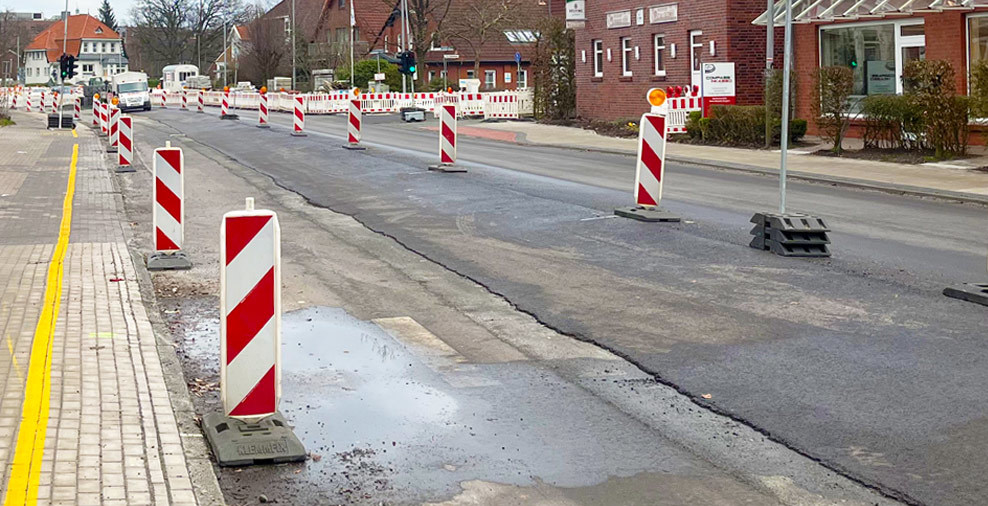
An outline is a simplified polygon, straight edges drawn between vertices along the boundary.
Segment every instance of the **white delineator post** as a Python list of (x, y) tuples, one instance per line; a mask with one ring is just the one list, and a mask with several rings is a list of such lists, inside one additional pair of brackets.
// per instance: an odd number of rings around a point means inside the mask
[(133, 124), (131, 116), (124, 115), (119, 118), (119, 124), (118, 133), (119, 137), (118, 146), (118, 166), (115, 172), (133, 172), (132, 162), (133, 158)]
[(108, 126), (108, 102), (100, 102), (100, 131), (101, 135), (108, 135), (109, 131)]
[(361, 150), (366, 149), (360, 145), (362, 118), (361, 99), (352, 97), (349, 101), (347, 128), (347, 144), (342, 147), (353, 150)]
[(94, 96), (92, 103), (92, 126), (99, 128), (99, 118), (100, 100)]
[(203, 113), (204, 111), (204, 91), (200, 89), (197, 93), (197, 113)]
[(307, 136), (304, 132), (305, 113), (304, 106), (304, 96), (300, 94), (295, 94), (294, 99), (293, 130), (291, 135), (296, 136)]
[(678, 222), (680, 218), (659, 208), (662, 196), (667, 130), (667, 119), (668, 111), (665, 94), (661, 89), (654, 88), (648, 92), (650, 103), (654, 93), (662, 98), (657, 105), (654, 101), (651, 112), (642, 115), (639, 125), (639, 137), (634, 195), (636, 206), (629, 209), (616, 209), (615, 214), (644, 221), (655, 221)]
[(46, 112), (47, 106), (46, 97), (46, 93), (43, 89), (41, 92), (39, 108), (39, 112), (44, 113)]
[(253, 210), (253, 199), (247, 199), (246, 210), (229, 212), (223, 216), (221, 228), (221, 295), (220, 299), (221, 333), (220, 390), (225, 415), (248, 421), (256, 420), (276, 413), (281, 393), (280, 376), (281, 302), (280, 229), (276, 213), (266, 210)]
[(229, 120), (234, 120), (238, 119), (238, 115), (229, 113), (229, 106), (230, 102), (229, 99), (230, 93), (229, 89), (225, 89), (221, 104), (221, 112), (220, 119)]
[(259, 97), (258, 114), (258, 123), (257, 127), (262, 128), (271, 128), (268, 124), (268, 101), (266, 93), (261, 93)]
[(455, 103), (451, 104), (443, 104), (439, 106), (440, 117), (439, 138), (440, 164), (428, 167), (431, 170), (446, 172), (466, 172), (466, 170), (455, 166), (456, 156), (457, 134), (457, 113), (458, 105)]
[(152, 168), (154, 181), (152, 222), (154, 233), (154, 254), (149, 256), (147, 265), (149, 270), (181, 269), (191, 267), (191, 263), (182, 251), (184, 239), (184, 155), (181, 148), (172, 147), (169, 141), (164, 148), (158, 148), (154, 151)]

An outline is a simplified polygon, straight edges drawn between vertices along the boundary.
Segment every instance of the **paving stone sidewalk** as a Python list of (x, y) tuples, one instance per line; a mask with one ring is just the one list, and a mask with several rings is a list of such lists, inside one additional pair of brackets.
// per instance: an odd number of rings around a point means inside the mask
[(183, 438), (165, 377), (174, 373), (163, 368), (156, 336), (141, 294), (138, 271), (127, 247), (120, 200), (100, 142), (89, 129), (81, 126), (75, 139), (69, 131), (45, 131), (40, 114), (14, 113), (16, 126), (0, 129), (0, 334), (0, 380), (3, 394), (0, 421), (0, 482), (7, 498), (16, 482), (12, 468), (17, 442), (33, 341), (42, 307), (48, 268), (58, 237), (73, 145), (78, 142), (79, 149), (71, 231), (64, 259), (62, 289), (50, 356), (50, 409), (41, 462), (37, 504), (108, 505), (122, 504), (199, 505), (187, 465), (188, 437)]

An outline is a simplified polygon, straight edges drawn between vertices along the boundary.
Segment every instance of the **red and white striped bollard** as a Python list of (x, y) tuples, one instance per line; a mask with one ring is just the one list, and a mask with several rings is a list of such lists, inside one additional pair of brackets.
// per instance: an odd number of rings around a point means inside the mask
[(109, 135), (107, 148), (107, 152), (117, 152), (118, 136), (118, 122), (120, 115), (120, 109), (114, 105), (110, 105), (109, 110), (109, 116), (108, 120), (109, 124)]
[(260, 93), (259, 99), (258, 110), (258, 128), (270, 128), (270, 125), (268, 123), (268, 99), (266, 93)]
[(181, 109), (184, 111), (188, 111), (188, 92), (187, 90), (183, 90), (181, 91), (182, 97), (182, 102)]
[(349, 102), (347, 128), (347, 144), (343, 146), (345, 149), (356, 150), (361, 150), (366, 149), (358, 143), (360, 143), (362, 122), (362, 117), (361, 100), (358, 98), (351, 98)]
[(197, 93), (197, 113), (203, 113), (204, 111), (204, 91), (200, 89)]
[(132, 165), (133, 157), (133, 143), (134, 135), (132, 117), (127, 115), (122, 115), (119, 120), (118, 133), (119, 137), (118, 146), (118, 165), (116, 169), (117, 173), (128, 172), (134, 172), (135, 170)]
[(680, 217), (659, 208), (662, 196), (667, 130), (667, 114), (666, 93), (657, 87), (648, 91), (648, 98), (653, 107), (651, 112), (642, 115), (639, 125), (639, 144), (637, 157), (636, 176), (634, 195), (636, 205), (631, 208), (620, 208), (615, 210), (616, 215), (644, 221), (679, 222)]
[(189, 269), (192, 265), (187, 256), (182, 250), (184, 239), (184, 155), (181, 148), (173, 147), (167, 142), (165, 148), (157, 148), (154, 153), (152, 170), (154, 179), (153, 194), (153, 209), (152, 218), (154, 233), (154, 253), (148, 257), (147, 266), (149, 270)]
[(457, 113), (458, 106), (455, 102), (454, 104), (443, 104), (439, 106), (440, 114), (439, 143), (440, 159), (440, 163), (429, 167), (430, 170), (445, 172), (467, 172), (464, 168), (455, 166), (457, 143)]
[(74, 124), (79, 124), (81, 117), (81, 103), (82, 97), (76, 97), (74, 101)]
[(291, 135), (298, 137), (303, 137), (308, 135), (304, 133), (305, 109), (304, 96), (300, 94), (296, 94), (294, 98), (293, 129)]

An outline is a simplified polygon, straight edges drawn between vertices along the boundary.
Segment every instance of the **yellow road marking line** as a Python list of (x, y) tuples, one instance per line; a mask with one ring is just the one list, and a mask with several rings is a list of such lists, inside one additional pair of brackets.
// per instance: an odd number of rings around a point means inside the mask
[(6, 336), (6, 342), (11, 358), (19, 379), (23, 382), (23, 373), (18, 363), (16, 358), (12, 341), (8, 333)]
[(33, 339), (20, 424), (13, 462), (6, 488), (5, 506), (36, 505), (43, 454), (49, 415), (52, 354), (55, 323), (58, 317), (63, 277), (63, 266), (70, 233), (78, 154), (78, 144), (74, 144), (58, 239), (47, 274), (44, 304)]
[(75, 128), (72, 129), (72, 134), (74, 138), (78, 138), (78, 135)]

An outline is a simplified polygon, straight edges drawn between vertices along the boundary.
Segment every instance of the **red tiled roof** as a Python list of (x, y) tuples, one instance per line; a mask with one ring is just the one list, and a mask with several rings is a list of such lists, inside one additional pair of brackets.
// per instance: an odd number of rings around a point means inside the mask
[[(89, 15), (80, 14), (68, 16), (68, 36), (66, 40), (66, 53), (79, 56), (82, 39), (121, 39), (120, 35), (97, 19)], [(26, 51), (37, 50), (46, 50), (48, 61), (56, 61), (62, 53), (63, 37), (65, 30), (62, 19), (51, 25), (36, 36), (32, 42), (25, 49)]]

